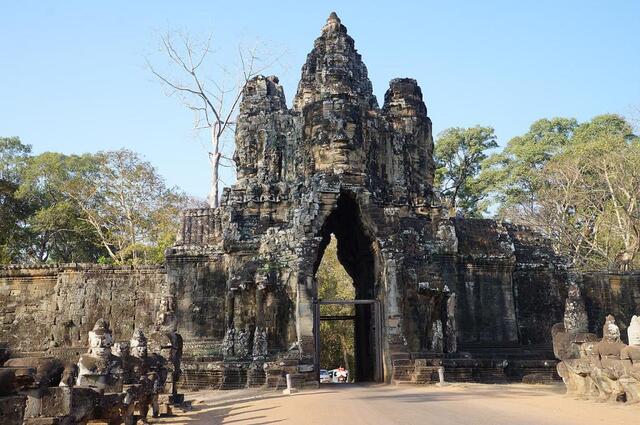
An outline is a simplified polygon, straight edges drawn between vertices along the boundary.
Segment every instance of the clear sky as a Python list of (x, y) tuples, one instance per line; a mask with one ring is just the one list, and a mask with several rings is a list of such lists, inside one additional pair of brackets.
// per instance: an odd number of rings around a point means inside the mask
[(19, 136), (39, 153), (47, 150), (76, 153), (126, 147), (141, 153), (156, 166), (169, 182), (201, 197), (206, 196), (209, 178), (205, 149), (191, 128), (192, 116), (175, 98), (169, 98), (145, 67), (145, 57), (156, 51), (160, 34), (173, 29), (187, 30), (196, 37), (213, 33), (218, 62), (233, 61), (232, 50), (223, 47), (259, 37), (285, 53), (282, 66), (273, 71), (279, 75), (290, 105), (295, 90), (300, 69), (330, 11), (335, 10), (346, 25), (366, 63), (380, 104), (390, 78), (415, 77), (421, 86), (436, 133), (450, 126), (490, 125), (495, 128), (501, 144), (526, 131), (531, 122), (541, 117), (566, 116), (585, 120), (608, 111), (625, 115), (640, 106), (640, 1), (384, 1), (186, 1), (103, 1), (1, 1), (0, 9), (0, 136)]

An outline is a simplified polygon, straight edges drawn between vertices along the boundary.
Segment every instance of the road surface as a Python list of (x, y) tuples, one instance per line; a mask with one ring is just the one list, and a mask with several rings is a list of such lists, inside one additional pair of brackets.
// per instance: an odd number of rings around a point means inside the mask
[(223, 424), (246, 425), (286, 424), (307, 425), (394, 425), (604, 425), (623, 425), (640, 424), (640, 405), (604, 404), (564, 397), (562, 386), (456, 384), (441, 388), (433, 386), (403, 387), (376, 385), (365, 386), (345, 384), (323, 385), (319, 390), (308, 390), (289, 396), (283, 396), (276, 393), (234, 392), (235, 401), (222, 399), (222, 392), (207, 391), (191, 393), (187, 398), (193, 400), (193, 410), (177, 416), (153, 421), (154, 423), (195, 425), (199, 424), (218, 425)]

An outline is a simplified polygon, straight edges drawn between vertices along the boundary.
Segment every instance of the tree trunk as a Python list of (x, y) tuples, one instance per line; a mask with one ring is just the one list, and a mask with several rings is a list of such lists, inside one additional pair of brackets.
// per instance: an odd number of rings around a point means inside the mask
[(349, 364), (349, 360), (346, 343), (344, 336), (340, 336), (342, 352), (343, 357), (344, 367), (350, 373), (351, 369)]
[(210, 127), (211, 134), (212, 152), (210, 153), (211, 173), (211, 184), (209, 198), (209, 206), (216, 209), (219, 205), (219, 169), (220, 157), (221, 155), (219, 151), (219, 138), (218, 129), (219, 125), (216, 124)]

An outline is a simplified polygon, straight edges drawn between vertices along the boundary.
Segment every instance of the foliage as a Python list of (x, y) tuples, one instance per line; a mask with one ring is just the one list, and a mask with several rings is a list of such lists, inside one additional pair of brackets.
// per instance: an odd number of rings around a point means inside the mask
[(29, 235), (22, 249), (22, 261), (41, 262), (53, 261), (60, 262), (88, 262), (95, 261), (100, 252), (97, 238), (92, 228), (83, 220), (80, 208), (67, 194), (67, 188), (71, 186), (79, 186), (80, 182), (91, 181), (97, 172), (98, 166), (97, 160), (91, 155), (66, 155), (59, 153), (47, 152), (28, 159), (21, 173), (21, 180), (17, 196), (32, 207), (33, 212), (26, 220), (26, 229)]
[(0, 181), (0, 210), (4, 219), (0, 225), (0, 262), (74, 262), (129, 263), (159, 263), (164, 261), (164, 250), (173, 244), (179, 223), (180, 211), (190, 200), (179, 190), (167, 187), (155, 168), (135, 153), (124, 149), (94, 154), (72, 155), (51, 152), (29, 157), (30, 149), (15, 139), (0, 139), (0, 172), (3, 177)]
[[(355, 369), (354, 332), (354, 320), (341, 320), (339, 321), (321, 321), (320, 326), (321, 349), (320, 358), (320, 367), (324, 369), (334, 369), (341, 365), (352, 373)], [(355, 291), (352, 280), (338, 260), (336, 239), (332, 236), (331, 240), (325, 251), (316, 275), (319, 299), (330, 300), (348, 300), (355, 299)], [(355, 314), (354, 305), (323, 305), (321, 309), (321, 315), (340, 316), (350, 316)]]
[(484, 183), (485, 190), (494, 196), (500, 207), (498, 214), (503, 217), (516, 215), (520, 212), (530, 212), (535, 209), (536, 195), (541, 187), (540, 172), (548, 161), (568, 144), (577, 124), (575, 119), (562, 118), (540, 119), (533, 123), (528, 132), (521, 136), (517, 136), (510, 140), (502, 152), (491, 155), (487, 160), (480, 178)]
[(560, 251), (569, 253), (579, 268), (616, 269), (625, 270), (639, 266), (637, 254), (640, 249), (640, 167), (640, 140), (632, 133), (631, 126), (621, 117), (614, 115), (602, 115), (577, 127), (570, 144), (560, 153), (550, 160), (540, 174), (543, 184), (537, 194), (538, 206), (531, 215), (530, 221), (551, 235)]
[(466, 216), (480, 216), (486, 206), (482, 201), (485, 196), (484, 181), (478, 178), (483, 162), (487, 157), (487, 151), (497, 147), (496, 137), (492, 128), (476, 126), (471, 128), (450, 128), (442, 132), (435, 143), (434, 154), (434, 159), (436, 163), (435, 187), (439, 189), (443, 203), (453, 213), (460, 213)]
[(30, 205), (17, 197), (16, 193), (19, 186), (20, 174), (31, 150), (30, 146), (22, 144), (18, 137), (0, 137), (0, 257), (0, 264), (9, 263), (19, 258), (20, 249), (27, 237), (25, 226), (25, 221), (32, 212)]
[(500, 203), (499, 215), (512, 221), (535, 227), (551, 238), (558, 252), (569, 255), (576, 267), (583, 269), (627, 269), (639, 266), (637, 255), (640, 248), (640, 220), (638, 200), (640, 196), (640, 144), (630, 125), (622, 116), (609, 114), (594, 117), (590, 122), (578, 124), (576, 120), (564, 118), (545, 119), (535, 122), (527, 134), (512, 139), (502, 153), (493, 155), (488, 161), (490, 165), (481, 176)]

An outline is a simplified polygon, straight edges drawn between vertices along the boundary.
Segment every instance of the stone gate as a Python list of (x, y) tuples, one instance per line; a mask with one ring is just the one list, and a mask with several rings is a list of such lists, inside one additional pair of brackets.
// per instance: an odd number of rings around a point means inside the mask
[[(543, 238), (519, 227), (488, 220), (466, 220), (451, 218), (439, 204), (432, 187), (434, 175), (432, 127), (418, 82), (405, 78), (391, 80), (381, 108), (374, 96), (367, 69), (340, 19), (332, 13), (307, 57), (291, 110), (276, 76), (260, 76), (248, 82), (241, 102), (236, 133), (237, 184), (224, 190), (220, 208), (187, 211), (177, 244), (167, 253), (168, 286), (178, 296), (180, 324), (195, 368), (211, 369), (213, 360), (223, 382), (242, 382), (262, 379), (263, 369), (291, 367), (301, 374), (301, 379), (314, 380), (317, 343), (314, 333), (314, 303), (318, 303), (315, 273), (332, 233), (337, 238), (339, 259), (353, 280), (358, 300), (376, 300), (381, 306), (382, 321), (381, 338), (373, 348), (372, 312), (363, 307), (356, 309), (356, 352), (359, 380), (388, 380), (399, 375), (395, 366), (410, 363), (420, 357), (445, 357), (446, 352), (510, 349), (548, 342), (548, 328), (562, 315), (563, 283), (568, 278), (564, 265)], [(516, 301), (517, 293), (534, 288), (552, 302), (541, 311)], [(372, 372), (379, 367), (383, 376)], [(519, 309), (528, 314), (519, 318)]]

